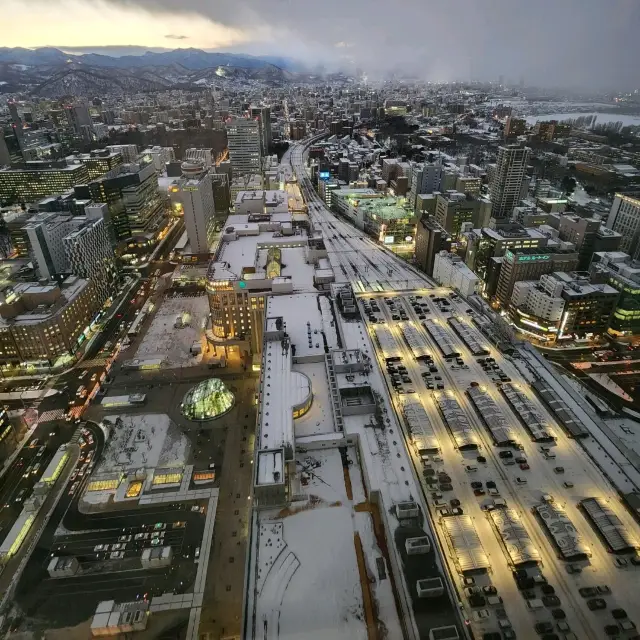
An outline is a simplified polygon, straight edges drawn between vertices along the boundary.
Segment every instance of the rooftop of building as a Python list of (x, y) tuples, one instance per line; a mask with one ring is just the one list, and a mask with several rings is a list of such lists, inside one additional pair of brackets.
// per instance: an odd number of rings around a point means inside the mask
[(251, 201), (264, 201), (266, 207), (279, 205), (287, 203), (288, 199), (287, 193), (282, 190), (272, 190), (254, 189), (256, 190), (244, 191), (239, 191), (234, 202), (236, 207), (244, 202)]
[[(292, 281), (294, 289), (305, 289), (313, 284), (314, 266), (307, 263), (306, 254), (308, 238), (306, 230), (302, 227), (293, 228), (291, 213), (285, 212), (270, 214), (235, 214), (228, 217), (223, 230), (218, 250), (208, 269), (208, 279), (213, 281), (220, 280), (260, 280), (281, 278)], [(268, 267), (270, 248), (276, 248), (281, 252), (270, 274)]]
[(592, 284), (589, 280), (589, 273), (572, 271), (574, 272), (554, 272), (549, 276), (563, 285), (563, 297), (575, 297), (599, 293), (609, 295), (617, 295), (619, 291), (607, 284)]
[(16, 298), (26, 295), (32, 296), (53, 294), (59, 287), (61, 294), (53, 303), (42, 303), (32, 309), (19, 314), (10, 319), (0, 319), (0, 326), (27, 326), (37, 324), (57, 314), (75, 299), (89, 283), (87, 280), (74, 276), (69, 276), (60, 286), (56, 283), (52, 282), (40, 283), (36, 282), (22, 283), (16, 284), (13, 290)]
[(511, 224), (494, 228), (486, 227), (482, 228), (482, 234), (497, 240), (518, 239), (523, 239), (527, 238), (534, 239), (538, 239), (542, 240), (548, 238), (537, 229), (529, 227), (526, 228), (516, 224)]

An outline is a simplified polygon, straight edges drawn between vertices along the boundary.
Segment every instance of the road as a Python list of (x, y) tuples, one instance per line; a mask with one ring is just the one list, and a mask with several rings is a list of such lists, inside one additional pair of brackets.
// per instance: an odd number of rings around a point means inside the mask
[[(120, 601), (159, 594), (166, 591), (188, 591), (194, 579), (197, 568), (195, 553), (201, 542), (206, 514), (206, 503), (194, 501), (141, 508), (135, 503), (126, 508), (93, 514), (83, 514), (78, 509), (78, 500), (90, 479), (89, 474), (84, 474), (72, 495), (69, 487), (79, 479), (73, 474), (19, 581), (14, 600), (29, 619), (29, 627), (45, 628), (75, 625), (90, 617), (99, 601), (109, 599)], [(140, 562), (141, 550), (149, 545), (155, 533), (165, 544), (172, 546), (174, 557), (171, 567), (164, 569), (142, 569)], [(45, 569), (52, 555), (77, 557), (83, 572), (71, 578), (51, 579)], [(94, 437), (94, 457), (98, 460), (104, 447), (103, 431), (93, 423), (86, 423)], [(114, 544), (124, 544), (124, 558), (111, 558)], [(109, 550), (95, 548), (99, 545), (109, 545)], [(68, 607), (69, 597), (73, 598), (74, 607)], [(91, 447), (82, 447), (85, 457)], [(86, 462), (81, 459), (78, 469)]]

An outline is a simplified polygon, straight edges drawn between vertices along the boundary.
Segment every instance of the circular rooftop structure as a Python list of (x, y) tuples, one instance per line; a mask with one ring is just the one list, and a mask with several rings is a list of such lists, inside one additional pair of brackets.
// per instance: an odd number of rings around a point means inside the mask
[(217, 378), (211, 378), (201, 382), (187, 392), (184, 397), (181, 406), (181, 412), (187, 419), (195, 421), (204, 421), (216, 419), (227, 413), (234, 405), (234, 395), (226, 386), (223, 381)]

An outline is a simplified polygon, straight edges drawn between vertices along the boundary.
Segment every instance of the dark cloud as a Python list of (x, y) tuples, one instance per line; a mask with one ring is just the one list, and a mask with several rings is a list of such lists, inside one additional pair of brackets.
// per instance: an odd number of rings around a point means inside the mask
[(166, 39), (179, 40), (183, 40), (188, 39), (188, 36), (175, 34), (168, 34), (164, 36)]
[(251, 41), (244, 47), (251, 52), (295, 56), (310, 64), (357, 65), (369, 71), (405, 70), (435, 81), (446, 80), (495, 79), (501, 74), (516, 81), (522, 76), (527, 83), (573, 87), (610, 87), (621, 84), (631, 88), (640, 85), (637, 61), (640, 55), (640, 39), (636, 36), (640, 21), (640, 3), (636, 0), (427, 0), (287, 0), (108, 0), (111, 4), (141, 8), (151, 12), (168, 12), (203, 16), (217, 23), (241, 30)]

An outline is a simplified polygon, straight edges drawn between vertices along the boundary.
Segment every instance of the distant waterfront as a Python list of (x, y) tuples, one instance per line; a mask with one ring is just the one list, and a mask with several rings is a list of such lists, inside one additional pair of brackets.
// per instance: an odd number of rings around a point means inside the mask
[(527, 116), (526, 119), (529, 124), (533, 124), (539, 121), (557, 120), (559, 121), (594, 115), (597, 115), (596, 124), (605, 124), (611, 122), (621, 121), (623, 126), (640, 125), (640, 116), (612, 113), (604, 113), (594, 112), (588, 113), (576, 112), (574, 113), (558, 113), (542, 115)]

